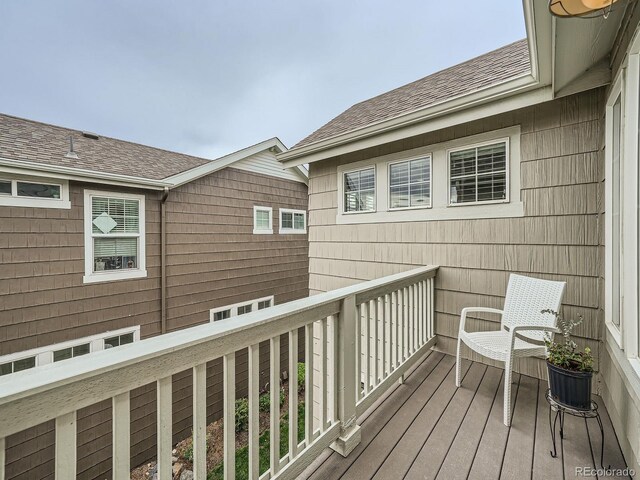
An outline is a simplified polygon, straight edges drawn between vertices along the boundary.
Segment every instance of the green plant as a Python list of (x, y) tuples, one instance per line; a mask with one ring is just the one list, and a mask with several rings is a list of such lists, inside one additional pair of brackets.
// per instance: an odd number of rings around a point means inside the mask
[(193, 444), (190, 444), (185, 450), (183, 454), (183, 458), (188, 461), (191, 462), (193, 462)]
[[(270, 393), (268, 392), (259, 396), (259, 412), (270, 412)], [(285, 392), (283, 388), (281, 388), (279, 398), (281, 408), (284, 404), (285, 400)]]
[(556, 317), (558, 327), (563, 338), (563, 342), (558, 342), (552, 341), (548, 335), (545, 338), (545, 344), (547, 348), (547, 360), (552, 364), (565, 369), (573, 371), (588, 372), (593, 372), (593, 364), (594, 360), (590, 348), (586, 346), (584, 350), (579, 350), (577, 345), (571, 338), (571, 333), (574, 327), (582, 323), (583, 317), (579, 314), (577, 320), (569, 319), (564, 319), (558, 312), (548, 309), (540, 311), (544, 314), (551, 314)]
[(304, 391), (305, 385), (305, 363), (301, 362), (297, 364), (297, 378), (298, 392), (300, 392)]
[(249, 408), (248, 401), (245, 397), (240, 399), (236, 400), (235, 407), (235, 428), (236, 432), (240, 432), (246, 430), (248, 426), (249, 416)]

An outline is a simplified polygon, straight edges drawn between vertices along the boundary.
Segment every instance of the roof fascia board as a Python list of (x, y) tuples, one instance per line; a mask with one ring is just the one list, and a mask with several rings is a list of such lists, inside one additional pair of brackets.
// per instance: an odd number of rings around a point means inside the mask
[(0, 172), (19, 174), (24, 174), (33, 176), (63, 179), (96, 183), (122, 186), (156, 190), (161, 190), (172, 185), (164, 181), (116, 174), (111, 174), (90, 170), (80, 169), (62, 166), (58, 166), (10, 159), (0, 158)]
[(282, 152), (286, 152), (288, 148), (276, 137), (275, 137), (211, 161), (205, 164), (169, 177), (165, 178), (164, 181), (170, 183), (173, 187), (177, 187), (227, 167), (232, 164), (258, 153), (273, 148), (279, 149)]
[(347, 133), (322, 140), (286, 152), (277, 156), (278, 160), (289, 166), (307, 162), (301, 162), (290, 163), (289, 161), (317, 152), (351, 142), (387, 131), (404, 127), (412, 124), (419, 123), (434, 116), (443, 115), (481, 103), (485, 103), (524, 90), (533, 88), (539, 84), (530, 74), (525, 74), (488, 88), (449, 100), (388, 120), (376, 123)]
[(491, 101), (438, 115), (434, 114), (431, 118), (427, 118), (421, 122), (390, 130), (331, 147), (287, 160), (280, 160), (284, 165), (289, 167), (304, 163), (311, 163), (337, 156), (414, 136), (511, 111), (551, 100), (554, 96), (550, 85), (533, 90), (529, 90), (517, 95), (512, 95), (502, 99), (498, 102)]
[(541, 85), (547, 85), (553, 83), (553, 67), (554, 37), (553, 32), (555, 24), (554, 19), (549, 13), (548, 8), (548, 2), (544, 1), (530, 0), (523, 0), (523, 10), (533, 78)]

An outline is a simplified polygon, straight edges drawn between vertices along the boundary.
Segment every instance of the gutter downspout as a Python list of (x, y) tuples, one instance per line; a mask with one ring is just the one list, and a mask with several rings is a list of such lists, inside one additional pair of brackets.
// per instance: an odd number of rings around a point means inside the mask
[(161, 335), (167, 332), (167, 298), (166, 291), (167, 293), (166, 261), (166, 203), (169, 193), (169, 187), (164, 187), (164, 191), (161, 198), (161, 276)]

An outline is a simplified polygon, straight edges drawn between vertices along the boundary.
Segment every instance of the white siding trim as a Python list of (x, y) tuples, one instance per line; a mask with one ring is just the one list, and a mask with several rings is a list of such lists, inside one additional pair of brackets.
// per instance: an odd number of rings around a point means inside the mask
[(308, 177), (303, 174), (300, 169), (296, 167), (290, 168), (283, 167), (281, 163), (277, 161), (274, 153), (268, 150), (265, 150), (230, 165), (230, 167), (263, 175), (271, 176), (277, 178), (299, 182), (308, 183)]
[[(145, 246), (146, 242), (145, 229), (146, 224), (145, 205), (145, 196), (133, 194), (117, 192), (111, 192), (92, 190), (84, 190), (84, 236), (85, 274), (83, 277), (83, 283), (91, 283), (142, 278), (147, 277), (146, 264), (146, 255)], [(114, 198), (124, 198), (139, 200), (138, 268), (118, 271), (110, 271), (97, 273), (93, 272), (92, 210), (92, 196), (104, 196)]]

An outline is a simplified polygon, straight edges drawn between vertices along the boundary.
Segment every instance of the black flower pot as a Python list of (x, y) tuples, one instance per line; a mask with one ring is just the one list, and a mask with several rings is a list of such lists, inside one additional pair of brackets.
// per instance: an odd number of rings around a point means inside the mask
[(563, 405), (580, 410), (590, 410), (591, 406), (591, 388), (592, 372), (583, 372), (568, 370), (552, 364), (547, 361), (550, 388), (552, 398)]

